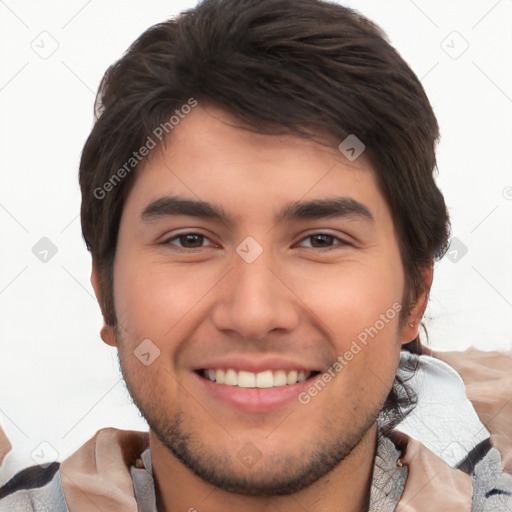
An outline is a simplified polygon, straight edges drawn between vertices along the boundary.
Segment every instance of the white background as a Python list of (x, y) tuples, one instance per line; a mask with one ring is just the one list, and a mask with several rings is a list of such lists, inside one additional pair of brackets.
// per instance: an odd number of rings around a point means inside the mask
[[(0, 485), (21, 468), (34, 464), (30, 452), (43, 449), (45, 459), (64, 459), (103, 426), (146, 429), (121, 381), (114, 350), (100, 340), (101, 316), (89, 280), (91, 261), (81, 237), (78, 214), (80, 204), (77, 171), (81, 149), (92, 126), (94, 94), (104, 72), (146, 28), (196, 4), (191, 1), (30, 1), (0, 0), (0, 175), (0, 219), (1, 241), (0, 289), (0, 420), (14, 447), (0, 471)], [(512, 0), (447, 1), (417, 0), (342, 2), (354, 7), (382, 26), (392, 42), (421, 79), (437, 115), (443, 136), (439, 148), (439, 184), (445, 195), (452, 219), (453, 233), (468, 250), (463, 256), (459, 246), (456, 262), (446, 258), (438, 264), (427, 321), (432, 347), (444, 349), (463, 349), (472, 345), (487, 350), (512, 348), (512, 181), (511, 158), (512, 134)], [(58, 252), (44, 264), (31, 251), (42, 237), (49, 237)], [(43, 53), (57, 48), (51, 56)]]

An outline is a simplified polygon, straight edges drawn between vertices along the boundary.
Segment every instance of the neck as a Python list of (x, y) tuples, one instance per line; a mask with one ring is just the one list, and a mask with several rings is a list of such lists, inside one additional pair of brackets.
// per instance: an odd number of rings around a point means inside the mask
[(197, 476), (181, 463), (157, 437), (154, 433), (150, 430), (150, 445), (158, 512), (186, 511), (209, 512), (221, 510), (243, 510), (247, 512), (255, 512), (270, 509), (274, 512), (295, 512), (300, 509), (310, 512), (362, 512), (368, 509), (376, 446), (377, 428), (375, 423), (366, 433), (362, 440), (338, 466), (308, 487), (296, 493), (283, 496), (248, 496), (232, 493), (213, 486)]

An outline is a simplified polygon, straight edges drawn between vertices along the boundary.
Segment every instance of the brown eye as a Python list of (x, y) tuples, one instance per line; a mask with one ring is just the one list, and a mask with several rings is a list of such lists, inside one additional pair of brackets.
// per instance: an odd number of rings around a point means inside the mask
[(302, 240), (299, 245), (303, 247), (316, 248), (336, 248), (336, 246), (342, 246), (347, 244), (340, 239), (332, 235), (325, 233), (319, 233), (317, 234), (309, 235)]
[(178, 238), (182, 246), (186, 248), (196, 248), (202, 246), (204, 241), (204, 236), (196, 234), (188, 234), (184, 235), (180, 235)]
[(163, 242), (163, 245), (174, 246), (183, 249), (194, 249), (206, 247), (212, 245), (212, 244), (207, 237), (201, 234), (197, 233), (183, 233), (170, 238)]
[(312, 247), (321, 247), (332, 246), (333, 242), (334, 242), (334, 238), (332, 235), (320, 234), (318, 235), (314, 235), (310, 237), (312, 241)]

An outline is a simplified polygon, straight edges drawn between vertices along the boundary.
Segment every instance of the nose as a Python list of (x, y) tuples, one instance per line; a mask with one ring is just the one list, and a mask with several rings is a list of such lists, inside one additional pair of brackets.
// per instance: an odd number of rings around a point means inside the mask
[(212, 316), (213, 322), (216, 328), (227, 333), (235, 334), (245, 339), (260, 340), (272, 332), (291, 332), (298, 326), (300, 320), (299, 309), (300, 303), (286, 280), (286, 276), (280, 275), (279, 268), (272, 260), (269, 252), (265, 252), (254, 262), (248, 263), (235, 253), (233, 257), (233, 267), (226, 277), (219, 285), (218, 298), (213, 309)]

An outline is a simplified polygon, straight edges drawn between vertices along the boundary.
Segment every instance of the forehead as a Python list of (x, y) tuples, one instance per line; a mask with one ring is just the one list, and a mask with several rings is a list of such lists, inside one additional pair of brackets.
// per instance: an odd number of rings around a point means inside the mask
[(346, 197), (366, 205), (374, 217), (389, 215), (387, 204), (378, 187), (375, 172), (364, 153), (354, 161), (349, 161), (338, 149), (338, 141), (323, 133), (325, 145), (293, 134), (271, 135), (258, 133), (245, 129), (226, 111), (218, 107), (199, 104), (174, 127), (164, 143), (153, 150), (138, 171), (125, 207), (136, 208), (140, 213), (149, 201), (154, 201), (166, 194), (196, 200), (206, 200), (221, 205), (240, 220), (258, 211), (261, 220), (263, 212), (275, 214), (278, 208), (272, 209), (276, 205), (299, 201), (339, 197)]

